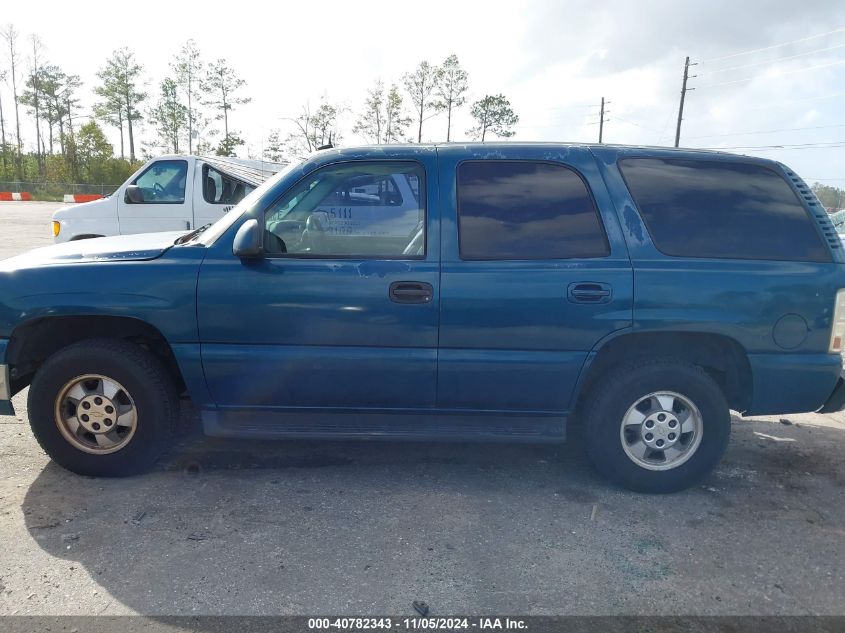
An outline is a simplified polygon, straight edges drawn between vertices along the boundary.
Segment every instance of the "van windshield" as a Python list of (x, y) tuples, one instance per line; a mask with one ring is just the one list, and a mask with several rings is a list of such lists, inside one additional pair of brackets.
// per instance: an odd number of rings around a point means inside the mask
[(301, 163), (297, 162), (290, 164), (252, 191), (235, 206), (221, 218), (207, 229), (197, 236), (196, 241), (206, 246), (210, 246), (232, 226), (247, 210), (251, 209), (256, 202), (261, 199), (267, 191), (294, 169), (299, 167)]

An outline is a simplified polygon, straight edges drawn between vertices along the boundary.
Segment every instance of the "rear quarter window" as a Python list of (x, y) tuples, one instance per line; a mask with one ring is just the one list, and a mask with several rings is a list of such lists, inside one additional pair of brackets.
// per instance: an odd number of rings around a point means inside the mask
[(763, 166), (740, 162), (652, 158), (621, 159), (619, 167), (656, 247), (666, 255), (682, 257), (830, 262), (831, 258), (814, 222), (784, 178), (775, 171)]
[(603, 257), (609, 255), (609, 247), (599, 215), (586, 184), (576, 172), (562, 165), (532, 161), (510, 161), (488, 160), (463, 162), (458, 166), (457, 185), (460, 254), (463, 260), (529, 260)]

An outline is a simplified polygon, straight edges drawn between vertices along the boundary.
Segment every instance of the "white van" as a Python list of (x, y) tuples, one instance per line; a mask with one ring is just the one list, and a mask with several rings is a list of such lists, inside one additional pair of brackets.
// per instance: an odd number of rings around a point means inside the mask
[(278, 163), (231, 158), (171, 155), (154, 158), (146, 163), (110, 196), (102, 199), (62, 208), (53, 214), (53, 234), (56, 243), (89, 238), (125, 234), (188, 230), (216, 221), (251, 191), (284, 166)]

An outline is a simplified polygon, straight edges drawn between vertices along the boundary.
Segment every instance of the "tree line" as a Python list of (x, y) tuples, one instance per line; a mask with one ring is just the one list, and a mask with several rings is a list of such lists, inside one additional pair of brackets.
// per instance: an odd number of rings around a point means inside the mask
[(825, 208), (834, 210), (845, 208), (845, 189), (816, 182), (811, 187), (813, 191), (821, 203)]
[[(422, 142), (425, 122), (437, 115), (446, 114), (446, 143), (452, 140), (454, 112), (468, 103), (469, 75), (462, 67), (456, 55), (452, 54), (439, 66), (423, 60), (414, 70), (403, 75), (400, 82), (391, 82), (388, 87), (380, 78), (372, 84), (363, 103), (354, 113), (355, 122), (350, 131), (375, 144)], [(277, 161), (298, 159), (323, 146), (341, 144), (345, 132), (338, 127), (341, 116), (348, 109), (343, 105), (323, 98), (315, 109), (305, 104), (297, 116), (288, 119), (294, 130), (285, 135), (278, 129), (272, 131), (266, 140), (263, 154), (266, 159)], [(473, 140), (485, 141), (491, 134), (505, 139), (515, 134), (513, 129), (519, 120), (508, 99), (503, 94), (486, 95), (471, 104), (470, 114), (476, 124), (465, 133)]]
[[(35, 33), (25, 38), (12, 24), (0, 28), (0, 42), (5, 54), (0, 56), (0, 81), (12, 96), (9, 104), (0, 92), (0, 181), (93, 182), (119, 183), (138, 167), (139, 158), (162, 152), (235, 156), (245, 143), (232, 118), (236, 109), (252, 99), (245, 95), (246, 82), (224, 58), (206, 62), (195, 41), (189, 40), (173, 55), (168, 75), (150, 92), (143, 67), (129, 47), (115, 50), (97, 72), (97, 84), (89, 88), (95, 102), (89, 112), (82, 112), (83, 81), (76, 75), (49, 61), (43, 43)], [(455, 111), (467, 105), (470, 79), (454, 54), (438, 65), (423, 61), (396, 82), (375, 81), (360, 108), (353, 112), (354, 123), (349, 131), (375, 144), (421, 142), (425, 123), (434, 116), (443, 114), (446, 120), (446, 141), (452, 141)], [(325, 96), (315, 108), (305, 103), (298, 114), (287, 118), (289, 132), (274, 128), (263, 143), (262, 158), (279, 162), (299, 159), (322, 146), (341, 144), (347, 131), (341, 129), (340, 121), (350, 108)], [(493, 136), (510, 138), (519, 119), (507, 98), (500, 94), (484, 95), (469, 106), (475, 125), (465, 132), (470, 138), (483, 141)], [(120, 143), (118, 151), (109, 143), (102, 126), (113, 128)], [(149, 141), (140, 140), (139, 130), (142, 126), (155, 134)]]
[[(251, 100), (241, 94), (245, 83), (224, 58), (204, 63), (195, 43), (189, 39), (176, 54), (170, 65), (170, 74), (161, 81), (155, 94), (147, 93), (143, 66), (126, 46), (114, 51), (97, 73), (98, 83), (91, 89), (96, 101), (91, 112), (82, 114), (80, 97), (83, 86), (79, 75), (69, 73), (56, 64), (47, 61), (43, 44), (36, 34), (24, 39), (14, 25), (6, 25), (0, 31), (0, 42), (6, 55), (0, 57), (0, 80), (12, 94), (11, 112), (0, 93), (0, 180), (64, 182), (121, 182), (137, 167), (139, 154), (194, 152), (234, 155), (235, 149), (244, 143), (238, 131), (230, 126), (230, 115), (234, 108)], [(100, 125), (113, 126), (119, 136), (119, 155), (108, 141)], [(138, 128), (143, 124), (151, 127), (156, 135), (152, 141), (139, 143)], [(32, 149), (24, 152), (25, 137)], [(216, 129), (213, 122), (222, 122), (222, 130)]]

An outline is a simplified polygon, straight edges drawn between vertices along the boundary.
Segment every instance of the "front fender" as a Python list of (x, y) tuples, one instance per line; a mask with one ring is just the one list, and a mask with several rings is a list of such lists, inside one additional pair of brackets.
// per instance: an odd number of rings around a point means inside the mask
[(117, 196), (110, 196), (99, 200), (63, 207), (54, 212), (52, 219), (59, 223), (60, 230), (53, 240), (57, 243), (63, 243), (77, 239), (81, 236), (108, 236), (120, 234), (117, 204)]
[(135, 261), (107, 261), (35, 266), (4, 272), (0, 287), (0, 337), (10, 337), (15, 329), (35, 319), (59, 316), (113, 316), (134, 318), (148, 323), (160, 331), (170, 343), (194, 343), (198, 341), (196, 318), (196, 288), (198, 271), (206, 249), (199, 247), (174, 248), (158, 259)]

